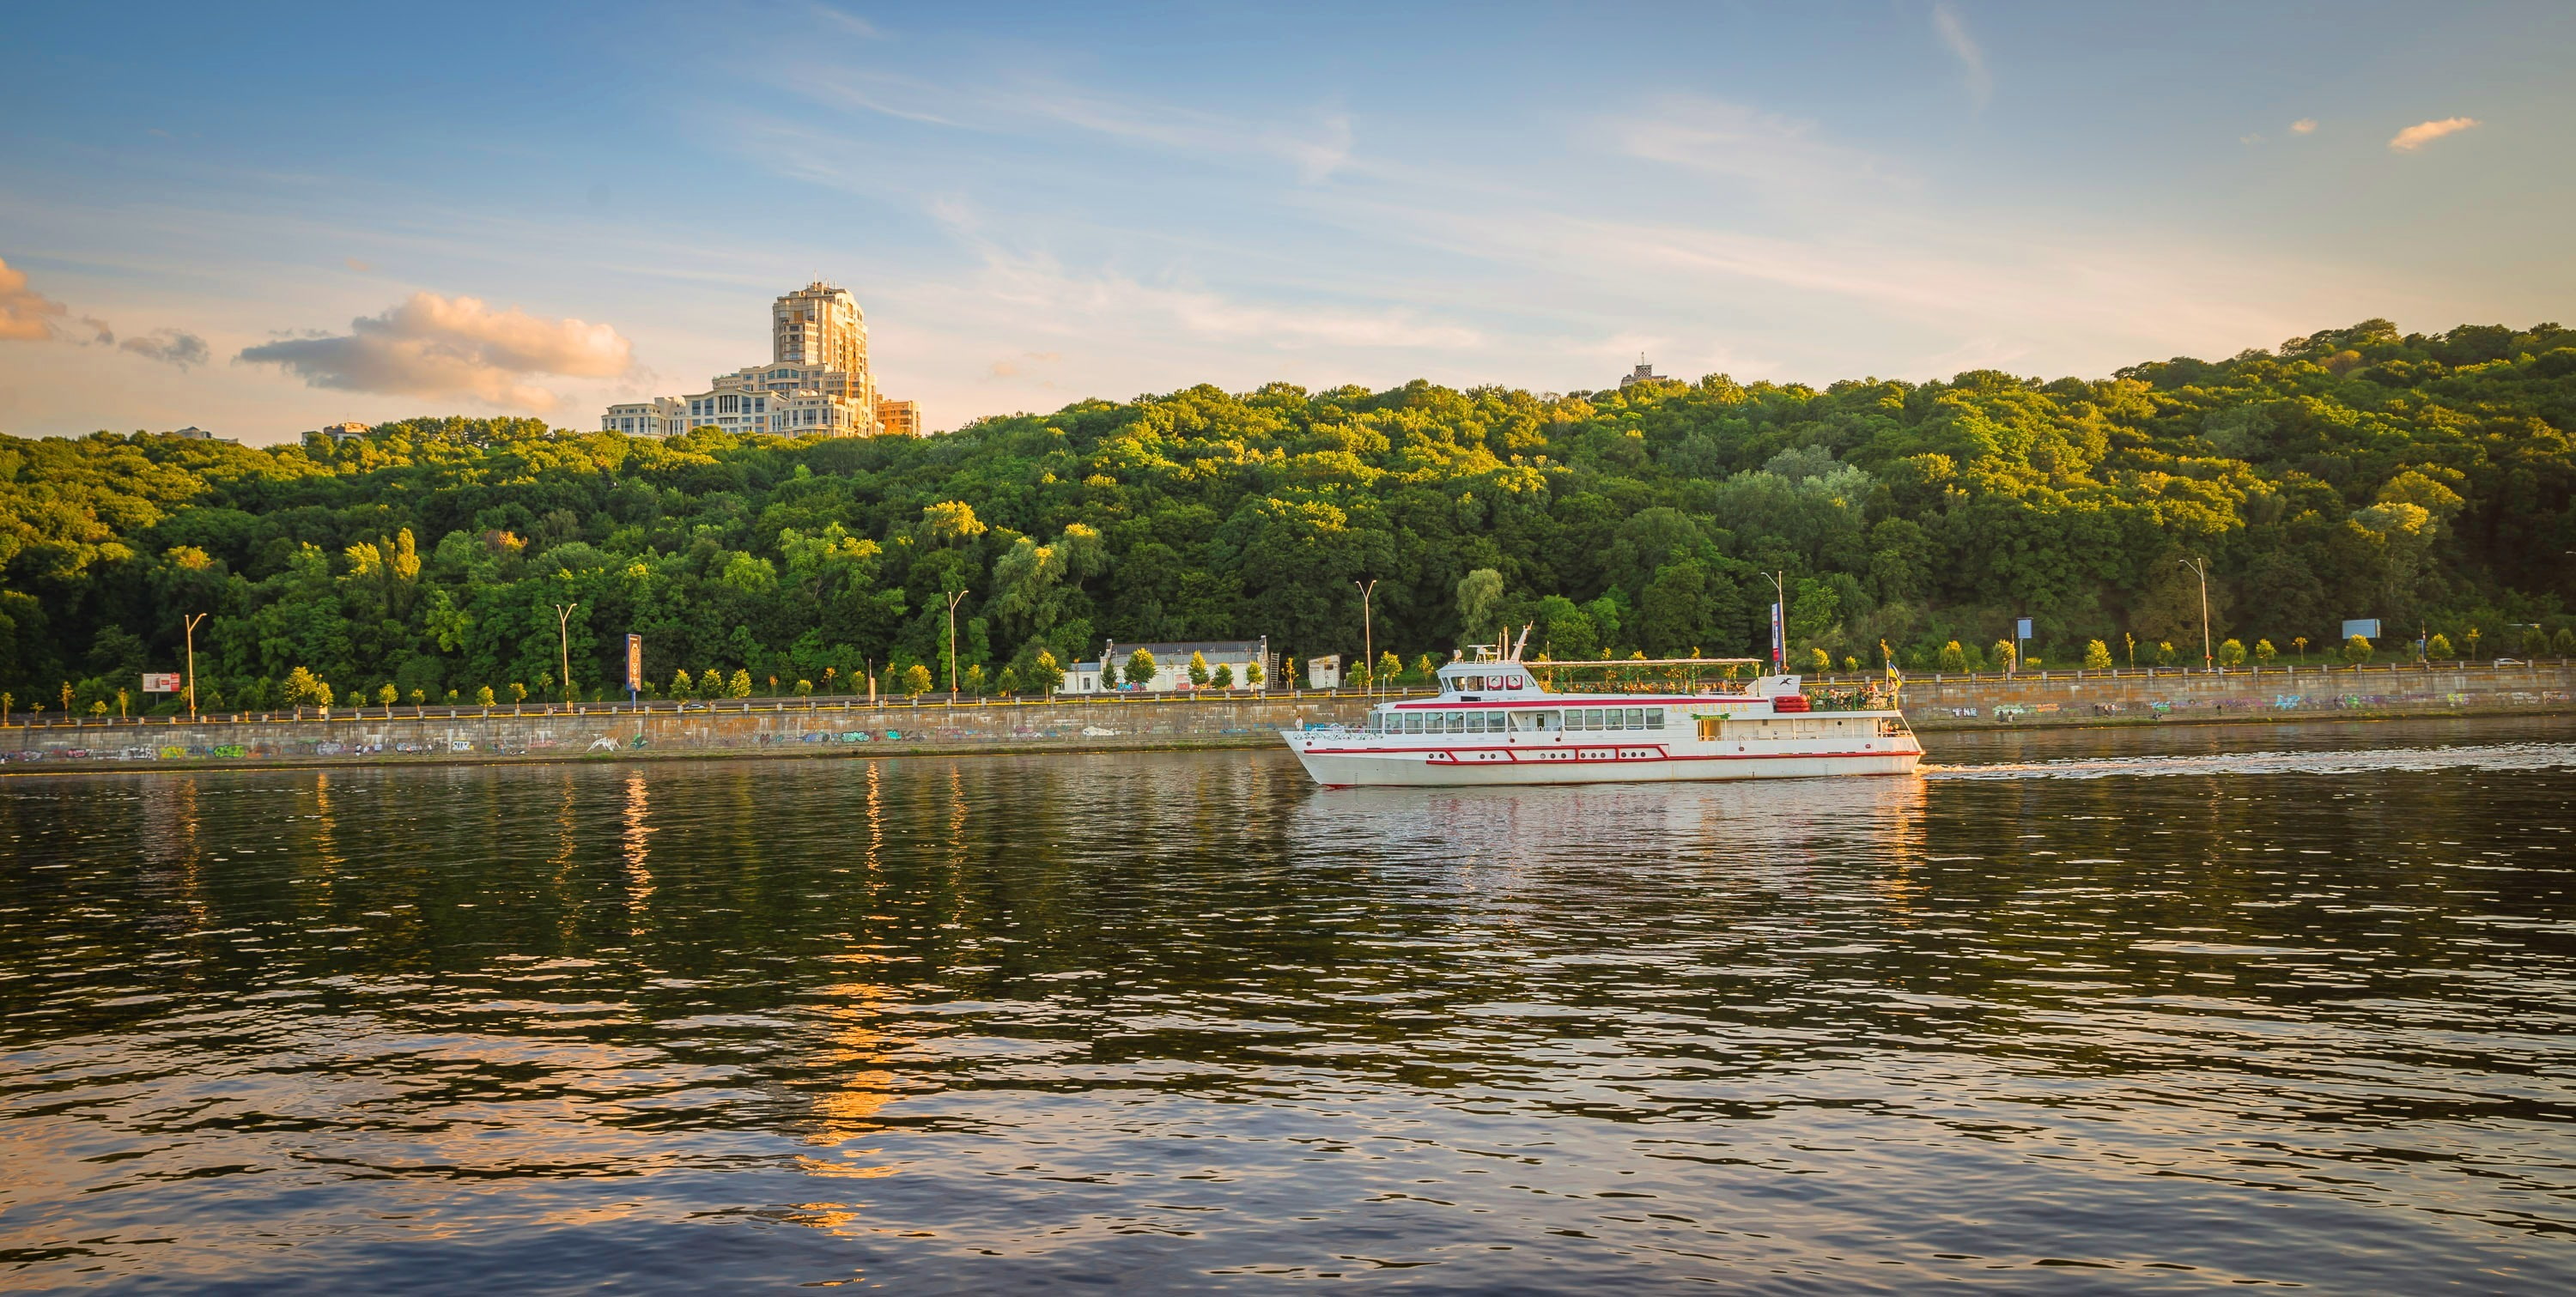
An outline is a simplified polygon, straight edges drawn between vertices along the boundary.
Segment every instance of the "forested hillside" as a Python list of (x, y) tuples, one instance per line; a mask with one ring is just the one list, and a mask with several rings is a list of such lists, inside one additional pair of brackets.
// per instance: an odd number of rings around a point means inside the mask
[(1947, 641), (1990, 646), (2019, 614), (2037, 619), (2036, 655), (2072, 666), (2086, 641), (2199, 644), (2199, 585), (2180, 560), (2206, 556), (2217, 635), (2328, 644), (2345, 616), (2481, 639), (2481, 653), (2522, 652), (2528, 623), (2563, 630), (2576, 584), (2576, 333), (2550, 325), (2405, 336), (2376, 320), (2216, 362), (2176, 358), (2085, 381), (1970, 372), (1944, 383), (1849, 380), (1824, 390), (1710, 378), (1551, 398), (1512, 389), (1208, 389), (989, 420), (935, 437), (783, 441), (702, 433), (668, 442), (549, 430), (535, 421), (423, 418), (385, 425), (360, 441), (262, 449), (149, 435), (0, 441), (0, 682), (17, 706), (109, 703), (145, 669), (177, 670), (184, 614), (210, 613), (195, 635), (201, 695), (234, 706), (276, 705), (297, 667), (350, 696), (555, 690), (558, 604), (569, 603), (573, 675), (586, 696), (622, 682), (624, 634), (642, 633), (657, 687), (679, 670), (847, 688), (860, 671), (943, 660), (953, 590), (962, 662), (989, 682), (1024, 681), (1040, 648), (1069, 663), (1116, 639), (1267, 637), (1297, 658), (1361, 646), (1357, 579), (1376, 577), (1376, 644), (1415, 659), (1524, 620), (1552, 656), (1753, 652), (1766, 645), (1771, 570), (1788, 574), (1793, 643), (1875, 663), (1880, 643), (1925, 666)]

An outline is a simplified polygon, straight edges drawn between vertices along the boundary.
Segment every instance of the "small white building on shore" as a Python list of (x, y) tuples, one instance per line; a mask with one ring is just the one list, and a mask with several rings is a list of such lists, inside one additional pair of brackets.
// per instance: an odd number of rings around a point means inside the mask
[[(1276, 666), (1264, 637), (1256, 640), (1134, 643), (1107, 642), (1102, 659), (1073, 663), (1067, 670), (1062, 692), (1069, 694), (1094, 694), (1111, 691), (1103, 686), (1103, 660), (1114, 667), (1119, 681), (1114, 692), (1181, 692), (1222, 689), (1231, 692), (1265, 692), (1276, 680)], [(1154, 676), (1140, 687), (1127, 681), (1129, 662), (1140, 649), (1155, 661)], [(1189, 673), (1193, 654), (1203, 660), (1211, 680), (1203, 686), (1192, 682)], [(1221, 666), (1228, 681), (1220, 686), (1215, 679)], [(1251, 680), (1257, 665), (1259, 682)]]

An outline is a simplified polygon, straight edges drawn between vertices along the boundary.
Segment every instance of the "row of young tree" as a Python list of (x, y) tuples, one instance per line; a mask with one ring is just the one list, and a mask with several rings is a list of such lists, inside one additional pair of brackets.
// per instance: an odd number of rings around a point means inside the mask
[(654, 690), (705, 695), (708, 670), (758, 693), (1040, 689), (1104, 642), (1267, 637), (1294, 660), (1363, 646), (1359, 582), (1374, 580), (1373, 639), (1405, 666), (1532, 624), (1531, 650), (1562, 658), (1765, 653), (1776, 575), (1798, 659), (1932, 669), (2032, 618), (2035, 659), (2074, 666), (2091, 644), (2200, 647), (2203, 561), (2212, 641), (2339, 644), (2343, 618), (2379, 617), (2403, 641), (2435, 635), (2489, 657), (2567, 628), (2576, 544), (2576, 334), (2553, 325), (2408, 335), (2376, 320), (2214, 362), (2175, 358), (2087, 381), (1968, 372), (1946, 382), (1846, 381), (1821, 389), (1711, 377), (1560, 396), (1497, 388), (1191, 390), (987, 420), (937, 436), (791, 440), (703, 431), (665, 441), (553, 430), (532, 419), (421, 418), (382, 425), (364, 438), (268, 448), (145, 435), (0, 441), (0, 689), (50, 707), (175, 705), (134, 695), (142, 671), (182, 671), (191, 648), (204, 705), (283, 707), (298, 669), (350, 700), (624, 695), (626, 634), (641, 634)]

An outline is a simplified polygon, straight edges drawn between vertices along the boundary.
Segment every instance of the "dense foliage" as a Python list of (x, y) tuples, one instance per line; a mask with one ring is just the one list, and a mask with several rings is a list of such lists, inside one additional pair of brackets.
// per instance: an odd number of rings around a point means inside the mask
[(2036, 654), (2074, 666), (2092, 646), (2200, 642), (2199, 583), (2180, 560), (2206, 557), (2216, 635), (2336, 647), (2345, 616), (2517, 652), (2530, 622), (2562, 630), (2576, 563), (2576, 333), (2550, 325), (2405, 336), (2376, 320), (2214, 363), (2175, 358), (2090, 381), (1969, 372), (1947, 382), (1847, 381), (1824, 390), (1709, 378), (1558, 397), (1499, 389), (1185, 391), (984, 421), (943, 436), (784, 440), (701, 433), (665, 442), (553, 431), (532, 420), (413, 419), (354, 440), (265, 449), (149, 435), (0, 441), (0, 681), (19, 707), (109, 701), (141, 671), (178, 669), (183, 614), (210, 613), (195, 635), (202, 694), (238, 706), (337, 696), (560, 689), (557, 605), (568, 604), (572, 676), (587, 696), (623, 681), (624, 634), (641, 633), (657, 688), (849, 689), (859, 672), (945, 687), (952, 593), (960, 672), (998, 687), (1125, 640), (1262, 636), (1296, 657), (1361, 646), (1357, 579), (1375, 577), (1376, 645), (1412, 659), (1533, 620), (1532, 648), (1558, 656), (1754, 652), (1766, 644), (1771, 572), (1785, 572), (1797, 651), (1935, 666), (1955, 640), (1972, 662), (2021, 614), (2037, 619)]

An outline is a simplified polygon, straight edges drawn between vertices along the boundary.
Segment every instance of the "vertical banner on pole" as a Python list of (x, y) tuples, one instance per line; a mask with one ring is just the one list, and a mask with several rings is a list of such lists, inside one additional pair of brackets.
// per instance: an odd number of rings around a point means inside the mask
[(1772, 651), (1775, 669), (1785, 669), (1785, 641), (1783, 611), (1781, 604), (1775, 602), (1771, 607), (1771, 625)]
[(640, 635), (630, 633), (627, 637), (626, 685), (630, 694), (630, 704), (635, 702), (642, 684), (642, 656)]

